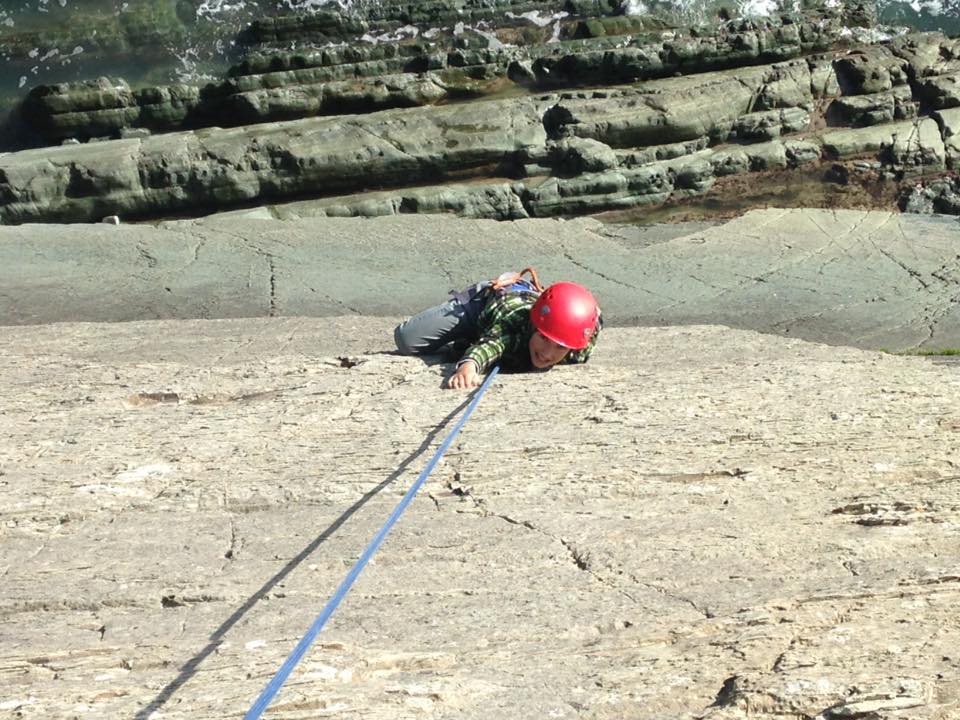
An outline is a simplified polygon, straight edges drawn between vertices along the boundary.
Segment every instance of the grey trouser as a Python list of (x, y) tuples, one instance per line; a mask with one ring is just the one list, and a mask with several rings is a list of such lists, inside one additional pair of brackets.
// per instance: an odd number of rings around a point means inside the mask
[(449, 343), (454, 343), (464, 349), (478, 339), (478, 329), (477, 320), (486, 300), (486, 293), (482, 291), (489, 283), (480, 283), (455, 293), (452, 299), (434, 307), (428, 308), (397, 326), (394, 331), (395, 342), (399, 352), (405, 355), (419, 355), (436, 353)]

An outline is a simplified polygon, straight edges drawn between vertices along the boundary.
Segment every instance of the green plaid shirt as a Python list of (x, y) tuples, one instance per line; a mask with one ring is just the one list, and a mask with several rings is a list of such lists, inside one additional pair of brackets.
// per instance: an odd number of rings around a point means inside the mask
[[(492, 295), (478, 316), (479, 339), (465, 351), (459, 364), (468, 359), (477, 363), (479, 372), (483, 373), (499, 361), (504, 371), (521, 371), (533, 369), (528, 343), (535, 330), (530, 319), (530, 311), (536, 300), (532, 295), (520, 293)], [(598, 319), (597, 328), (586, 348), (568, 352), (562, 363), (585, 363), (593, 351), (603, 323)]]

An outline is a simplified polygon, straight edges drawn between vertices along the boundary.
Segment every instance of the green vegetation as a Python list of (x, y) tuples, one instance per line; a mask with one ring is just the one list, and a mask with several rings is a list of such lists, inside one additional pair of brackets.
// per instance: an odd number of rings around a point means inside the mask
[(881, 350), (889, 354), (905, 356), (960, 356), (960, 348), (943, 348), (939, 349), (921, 348), (914, 348), (900, 351)]

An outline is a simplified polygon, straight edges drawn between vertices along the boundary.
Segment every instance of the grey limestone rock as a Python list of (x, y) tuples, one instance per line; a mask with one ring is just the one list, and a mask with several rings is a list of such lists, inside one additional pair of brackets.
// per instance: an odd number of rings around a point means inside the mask
[(789, 166), (789, 160), (786, 146), (777, 140), (767, 142), (745, 145), (743, 149), (749, 159), (751, 170), (762, 170), (783, 169)]
[(575, 82), (610, 83), (656, 78), (676, 72), (699, 73), (739, 66), (780, 61), (796, 57), (802, 53), (825, 49), (839, 39), (839, 26), (826, 21), (787, 23), (744, 21), (725, 23), (715, 31), (701, 35), (679, 35), (673, 39), (657, 42), (638, 40), (629, 43), (624, 47), (598, 48), (571, 46), (568, 51), (563, 48), (545, 50), (534, 60), (533, 69), (539, 84), (550, 87)]
[(568, 135), (595, 139), (616, 148), (620, 148), (688, 141), (703, 137), (727, 138), (739, 117), (748, 112), (755, 97), (763, 85), (767, 72), (764, 68), (751, 68), (733, 72), (706, 73), (701, 75), (652, 81), (637, 89), (606, 94), (602, 97), (569, 93), (563, 95), (560, 103), (544, 120), (552, 136), (561, 137)]
[(604, 143), (587, 138), (571, 137), (550, 143), (549, 150), (552, 165), (559, 174), (574, 175), (585, 173), (593, 173), (613, 169), (618, 166), (618, 158), (614, 150)]
[(806, 128), (810, 121), (810, 114), (802, 108), (788, 108), (783, 110), (769, 110), (741, 115), (734, 124), (732, 135), (740, 139), (748, 141), (763, 141), (776, 138), (783, 134), (796, 133)]
[(833, 62), (839, 84), (845, 95), (873, 94), (889, 91), (895, 86), (908, 84), (908, 61), (894, 54), (891, 48), (881, 45), (853, 50)]
[(911, 127), (903, 128), (893, 136), (893, 142), (884, 150), (888, 153), (894, 168), (910, 173), (942, 172), (946, 167), (945, 146), (937, 122), (932, 118), (922, 118)]
[[(459, 97), (487, 94), (506, 78), (548, 86), (591, 83), (599, 84), (660, 77), (676, 72), (693, 73), (789, 58), (818, 47), (826, 47), (838, 40), (834, 23), (799, 19), (779, 21), (732, 21), (702, 32), (672, 32), (673, 39), (652, 41), (650, 35), (567, 41), (560, 50), (550, 44), (486, 47), (455, 47), (465, 43), (462, 36), (442, 36), (435, 44), (426, 40), (320, 49), (256, 50), (231, 68), (225, 81), (201, 87), (177, 85), (132, 89), (121, 79), (39, 86), (32, 90), (25, 104), (26, 117), (49, 143), (68, 137), (118, 136), (121, 129), (140, 126), (163, 131), (214, 125), (234, 125), (334, 113), (369, 112), (388, 107), (415, 105), (437, 101), (436, 85)], [(302, 18), (269, 18), (262, 21), (263, 27), (303, 28), (309, 33), (332, 24), (356, 34), (364, 28), (320, 13)], [(440, 72), (430, 83), (416, 76), (425, 72)], [(634, 22), (625, 18), (609, 18), (611, 26)]]
[[(447, 209), (461, 203), (482, 212), (484, 199), (497, 209), (514, 202), (517, 218), (535, 211), (548, 215), (574, 183), (553, 178), (542, 183), (540, 195), (508, 183), (477, 184), (472, 198), (443, 187), (436, 192), (373, 193), (315, 203), (301, 202), (159, 223), (28, 225), (0, 228), (0, 315), (9, 325), (73, 321), (117, 322), (139, 318), (204, 318), (405, 314), (413, 314), (438, 302), (448, 290), (499, 272), (501, 268), (534, 264), (545, 278), (565, 278), (586, 284), (601, 297), (605, 315), (612, 325), (720, 324), (834, 344), (895, 350), (922, 347), (933, 349), (960, 346), (958, 218), (847, 210), (754, 210), (730, 221), (680, 232), (674, 227), (661, 243), (642, 240), (660, 232), (656, 227), (604, 224), (594, 219), (467, 220), (443, 215), (415, 215), (398, 205), (421, 202)], [(707, 154), (701, 153), (693, 164), (680, 158), (618, 173), (603, 173), (571, 199), (588, 207), (618, 206), (634, 195), (642, 205), (658, 193), (691, 193)], [(357, 222), (352, 215), (391, 215)], [(57, 292), (50, 292), (51, 277), (57, 278)]]
[(886, 147), (892, 146), (896, 137), (912, 137), (916, 130), (916, 122), (902, 121), (901, 122), (855, 129), (832, 129), (821, 132), (817, 136), (825, 151), (833, 158), (848, 158), (868, 154), (876, 154)]
[[(157, 135), (112, 146), (109, 153), (60, 147), (48, 153), (27, 151), (0, 159), (5, 201), (0, 211), (5, 222), (24, 222), (44, 218), (62, 220), (96, 220), (106, 215), (150, 216), (308, 193), (330, 196), (348, 194), (370, 186), (389, 187), (485, 176), (493, 170), (501, 176), (522, 177), (552, 167), (562, 174), (596, 174), (617, 167), (621, 159), (614, 150), (626, 151), (627, 166), (667, 159), (702, 148), (708, 139), (725, 140), (738, 129), (751, 140), (773, 135), (772, 122), (777, 121), (781, 135), (804, 128), (812, 92), (808, 65), (802, 60), (782, 64), (652, 81), (637, 88), (610, 88), (548, 96), (398, 110), (326, 120), (318, 118), (281, 123)], [(368, 85), (329, 83), (317, 87), (315, 96), (301, 86), (236, 94), (235, 116), (263, 117), (298, 113), (308, 105), (319, 113), (327, 100), (341, 107), (357, 94), (366, 102), (401, 104), (436, 100), (444, 93), (429, 74), (408, 83), (403, 77), (394, 85), (384, 79), (377, 81), (372, 99)], [(594, 179), (564, 184), (572, 213), (587, 206), (572, 200), (581, 188), (585, 195), (621, 198), (624, 188), (599, 193)], [(685, 180), (678, 189), (700, 193), (714, 181), (697, 172), (696, 179)], [(638, 196), (662, 199), (668, 190), (658, 187), (653, 193), (642, 187)], [(774, 109), (751, 118), (749, 108), (756, 104)], [(769, 158), (751, 163), (754, 168), (781, 163)], [(498, 216), (513, 216), (516, 210), (509, 205)], [(550, 150), (546, 144), (548, 137), (560, 142)], [(427, 202), (406, 205), (421, 208), (435, 207)], [(31, 172), (45, 179), (30, 184)], [(554, 215), (560, 206), (548, 202)]]
[[(775, 21), (735, 19), (710, 26), (663, 30), (653, 20), (607, 17), (624, 9), (609, 7), (582, 35), (596, 36), (548, 43), (530, 27), (529, 44), (506, 45), (477, 32), (433, 35), (439, 39), (282, 50), (260, 46), (216, 85), (133, 88), (118, 78), (34, 89), (27, 112), (52, 139), (122, 138), (93, 148), (78, 144), (0, 156), (0, 222), (97, 221), (102, 217), (155, 218), (312, 197), (330, 214), (350, 215), (441, 212), (496, 218), (567, 215), (666, 202), (708, 192), (718, 178), (736, 173), (788, 169), (824, 160), (881, 163), (877, 175), (895, 181), (906, 176), (941, 173), (958, 163), (952, 115), (960, 51), (957, 41), (936, 33), (914, 33), (850, 48), (841, 29), (842, 9), (823, 7), (823, 18), (785, 16)], [(364, 27), (394, 22), (403, 9), (394, 3), (389, 11), (365, 8)], [(349, 18), (322, 17), (314, 29), (353, 27)], [(524, 20), (518, 15), (496, 30), (515, 40)], [(535, 86), (565, 86), (549, 92), (516, 85), (510, 78)], [(427, 12), (447, 12), (453, 6), (440, 2)], [(483, 2), (461, 9), (486, 13)]]
[(891, 39), (888, 46), (894, 54), (908, 62), (908, 71), (914, 80), (919, 81), (926, 77), (960, 71), (960, 39), (951, 39), (938, 32), (914, 32), (900, 35)]
[(904, 85), (885, 92), (863, 95), (855, 95), (839, 97), (833, 100), (828, 107), (827, 116), (833, 123), (857, 126), (877, 125), (916, 117), (918, 108), (909, 86)]
[[(375, 720), (429, 716), (467, 719), (555, 717), (774, 720), (786, 717), (945, 720), (958, 706), (960, 582), (956, 572), (960, 387), (955, 368), (928, 361), (693, 323), (684, 327), (607, 328), (590, 363), (537, 374), (501, 375), (303, 659), (268, 714), (286, 716), (354, 714)], [(212, 720), (246, 713), (397, 503), (460, 411), (465, 395), (438, 387), (449, 366), (391, 353), (393, 317), (342, 316), (77, 324), (6, 328), (0, 337), (0, 376), (4, 393), (4, 518), (0, 539), (4, 563), (4, 712), (47, 718), (157, 716)], [(441, 266), (420, 265), (434, 297), (449, 281)], [(863, 524), (873, 506), (907, 524)], [(743, 283), (759, 270), (726, 256)], [(667, 241), (674, 253), (710, 244)], [(709, 292), (712, 277), (683, 282)]]
[(936, 213), (954, 215), (960, 215), (960, 181), (955, 177), (948, 177), (919, 183), (901, 197), (901, 205), (904, 211), (909, 213), (930, 214)]
[(799, 140), (795, 139), (787, 139), (783, 141), (789, 164), (792, 168), (820, 161), (822, 154), (822, 145), (812, 139)]
[(196, 86), (181, 84), (132, 90), (124, 79), (101, 77), (96, 80), (38, 86), (31, 91), (24, 103), (23, 112), (26, 119), (45, 137), (57, 141), (71, 137), (86, 139), (101, 136), (118, 136), (122, 130), (137, 127), (161, 130), (180, 128), (190, 115), (198, 110), (201, 104), (201, 89)]
[(936, 111), (933, 116), (940, 126), (944, 141), (947, 164), (952, 170), (960, 170), (960, 108)]
[(758, 110), (785, 108), (802, 108), (808, 110), (812, 107), (814, 82), (812, 78), (810, 64), (804, 60), (791, 60), (767, 66), (762, 85), (757, 96), (754, 108)]
[(658, 145), (653, 145), (641, 148), (621, 149), (615, 151), (620, 165), (627, 167), (634, 167), (660, 160), (667, 160), (692, 154), (705, 149), (709, 146), (709, 138), (701, 137), (688, 141)]
[(4, 222), (28, 222), (43, 218), (72, 221), (97, 220), (105, 215), (138, 216), (213, 206), (225, 207), (264, 197), (285, 197), (310, 191), (331, 195), (354, 191), (374, 182), (390, 186), (436, 180), (451, 174), (461, 178), (489, 166), (512, 165), (528, 147), (543, 147), (547, 138), (539, 118), (546, 106), (531, 100), (489, 102), (481, 109), (458, 104), (431, 109), (418, 117), (417, 109), (353, 117), (349, 121), (316, 119), (230, 129), (178, 133), (92, 145), (33, 150), (0, 157), (0, 191), (5, 202), (0, 214)]
[(711, 163), (715, 175), (719, 177), (749, 172), (751, 168), (751, 159), (743, 145), (731, 145), (717, 149), (711, 155)]
[(327, 41), (333, 43), (350, 39), (367, 31), (370, 25), (366, 20), (351, 13), (324, 11), (267, 17), (256, 20), (243, 31), (241, 38), (245, 44), (280, 43), (288, 43), (307, 39), (317, 42)]
[(936, 109), (943, 109), (960, 107), (960, 72), (923, 78), (918, 89), (918, 96), (932, 107)]
[(448, 96), (448, 88), (433, 74), (414, 75), (400, 74), (379, 76), (374, 80), (335, 81), (310, 85), (304, 84), (239, 92), (231, 95), (224, 100), (224, 112), (231, 116), (235, 124), (249, 124), (322, 115), (344, 114), (353, 112), (364, 113), (385, 109), (422, 106), (438, 102)]

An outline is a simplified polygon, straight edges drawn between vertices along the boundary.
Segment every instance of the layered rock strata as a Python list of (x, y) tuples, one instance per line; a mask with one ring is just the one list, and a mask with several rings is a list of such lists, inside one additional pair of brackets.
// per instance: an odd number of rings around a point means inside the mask
[[(0, 221), (94, 221), (108, 215), (141, 218), (315, 198), (317, 214), (363, 215), (390, 212), (447, 212), (497, 219), (575, 214), (656, 205), (705, 193), (718, 179), (746, 172), (827, 165), (846, 182), (899, 182), (933, 178), (957, 168), (953, 86), (960, 44), (937, 33), (916, 33), (874, 45), (840, 50), (837, 25), (808, 23), (762, 24), (732, 21), (715, 34), (663, 41), (649, 52), (636, 45), (603, 50), (559, 48), (524, 65), (512, 51), (459, 52), (458, 77), (450, 75), (452, 54), (430, 56), (422, 45), (368, 53), (340, 50), (265, 65), (253, 57), (221, 86), (200, 91), (184, 87), (134, 91), (123, 83), (104, 80), (82, 86), (37, 89), (33, 100), (50, 110), (45, 120), (58, 134), (85, 122), (88, 128), (123, 133), (123, 139), (0, 155)], [(534, 92), (468, 102), (450, 102), (452, 96), (489, 93), (506, 75), (533, 86)], [(212, 118), (226, 113), (236, 125), (150, 135), (124, 123), (163, 128)], [(591, 83), (630, 80), (629, 84), (536, 93), (534, 88), (576, 81)], [(443, 70), (377, 75), (412, 63), (448, 63)], [(371, 75), (335, 80), (343, 61)], [(325, 118), (298, 116), (377, 108), (394, 108)], [(268, 118), (292, 118), (285, 122), (241, 124)], [(677, 77), (656, 77), (677, 70), (687, 73)], [(774, 56), (793, 58), (762, 64)]]
[(255, 53), (232, 68), (226, 81), (201, 89), (176, 86), (132, 91), (123, 79), (102, 78), (86, 82), (39, 86), (31, 91), (24, 105), (24, 115), (51, 142), (70, 137), (86, 138), (115, 134), (137, 127), (167, 131), (212, 124), (234, 125), (327, 114), (370, 112), (385, 108), (431, 104), (444, 99), (484, 95), (508, 79), (528, 87), (549, 88), (629, 82), (776, 61), (827, 48), (838, 42), (842, 29), (835, 19), (792, 23), (744, 21), (729, 22), (709, 33), (639, 33), (598, 40), (573, 40), (552, 44), (484, 48), (493, 41), (483, 37), (478, 49), (455, 37), (457, 43), (425, 41), (283, 53)]

